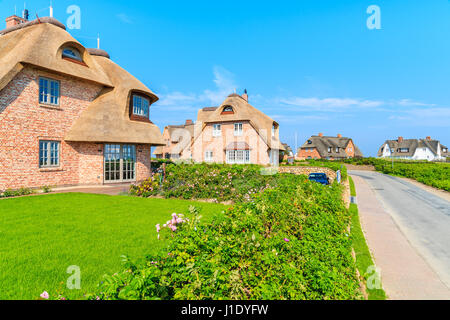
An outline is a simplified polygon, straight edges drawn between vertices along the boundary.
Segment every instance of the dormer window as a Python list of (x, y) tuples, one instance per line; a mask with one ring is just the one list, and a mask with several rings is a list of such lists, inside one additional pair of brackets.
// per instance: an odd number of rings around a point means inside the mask
[(144, 97), (137, 95), (133, 95), (133, 114), (137, 116), (149, 118), (149, 106), (150, 104), (148, 99)]
[(72, 47), (68, 47), (63, 49), (62, 56), (64, 58), (66, 58), (74, 60), (81, 62), (83, 62), (83, 60), (79, 51), (76, 49)]
[(232, 106), (225, 106), (223, 109), (222, 113), (220, 114), (234, 114), (234, 111)]
[(272, 129), (272, 137), (275, 137), (276, 133), (276, 126), (277, 125), (273, 124)]

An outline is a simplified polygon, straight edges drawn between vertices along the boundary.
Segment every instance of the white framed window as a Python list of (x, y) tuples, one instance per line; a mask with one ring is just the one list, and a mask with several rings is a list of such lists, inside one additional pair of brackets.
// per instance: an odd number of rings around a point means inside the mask
[(272, 129), (272, 137), (275, 137), (276, 133), (276, 128), (275, 124), (273, 124)]
[(68, 47), (63, 49), (62, 56), (68, 58), (76, 60), (81, 62), (83, 61), (80, 53), (77, 49), (70, 47)]
[(233, 113), (234, 112), (232, 106), (226, 106), (223, 108), (223, 112), (229, 113)]
[(211, 151), (206, 151), (205, 154), (205, 161), (208, 162), (213, 161), (213, 152)]
[(59, 105), (60, 97), (60, 82), (56, 80), (48, 79), (49, 78), (40, 77), (39, 80), (39, 103), (44, 104)]
[(328, 147), (328, 152), (331, 153), (332, 151), (332, 147)]
[(214, 124), (213, 127), (213, 137), (220, 137), (222, 134), (221, 128), (221, 124)]
[(60, 142), (58, 141), (47, 141), (41, 140), (43, 141), (39, 141), (39, 167), (43, 168), (48, 167), (58, 167), (60, 162)]
[(241, 123), (235, 123), (234, 126), (234, 136), (242, 136), (243, 132), (243, 124)]
[(136, 115), (145, 117), (149, 117), (149, 101), (148, 99), (138, 95), (133, 95), (133, 114)]
[(336, 153), (340, 152), (339, 151), (339, 147), (336, 147), (335, 150)]
[(353, 148), (351, 146), (348, 150), (349, 152), (353, 152)]
[(249, 164), (250, 162), (250, 150), (228, 150), (226, 153), (226, 160), (228, 164)]

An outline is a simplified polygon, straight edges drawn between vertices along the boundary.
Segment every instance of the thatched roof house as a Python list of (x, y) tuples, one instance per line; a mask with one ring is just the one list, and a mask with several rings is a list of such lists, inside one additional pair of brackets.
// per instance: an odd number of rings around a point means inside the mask
[[(10, 170), (10, 176), (0, 177), (0, 188), (16, 186), (14, 181), (24, 181), (22, 186), (53, 185), (128, 181), (145, 178), (150, 172), (150, 147), (164, 144), (159, 128), (150, 120), (150, 106), (159, 99), (149, 88), (111, 60), (108, 53), (102, 50), (86, 48), (68, 33), (64, 25), (55, 19), (49, 17), (28, 21), (24, 18), (13, 16), (7, 19), (7, 29), (0, 31), (0, 143), (11, 148), (1, 148), (0, 159), (12, 159), (23, 158), (23, 163), (30, 163), (32, 168), (22, 168), (9, 162), (0, 163), (2, 167)], [(122, 165), (125, 161), (134, 163), (111, 174), (108, 163), (110, 157)], [(97, 171), (88, 174), (82, 169), (94, 163)], [(99, 152), (101, 156), (98, 160), (86, 159)], [(25, 158), (23, 151), (24, 147), (29, 158)]]
[[(278, 123), (248, 103), (247, 91), (241, 96), (235, 93), (228, 96), (219, 107), (207, 107), (199, 110), (196, 123), (182, 126), (169, 126), (165, 128), (163, 135), (167, 146), (156, 149), (154, 153), (157, 157), (187, 159), (199, 162), (237, 163), (274, 164), (278, 161), (278, 152), (286, 147), (279, 141), (279, 127)], [(181, 144), (171, 138), (178, 129), (192, 136), (191, 144), (182, 144), (183, 148), (179, 148)]]
[(298, 150), (297, 154), (297, 158), (302, 160), (307, 159), (342, 159), (358, 157), (363, 157), (363, 155), (359, 148), (357, 147), (351, 138), (343, 137), (340, 133), (336, 137), (330, 136), (324, 136), (321, 132), (319, 135), (310, 137)]
[(431, 139), (431, 137), (427, 137), (424, 139), (405, 139), (399, 136), (397, 140), (386, 140), (385, 142), (378, 151), (378, 157), (384, 158), (391, 157), (400, 159), (421, 160), (427, 160), (431, 161), (436, 160), (444, 160), (450, 156), (448, 148), (437, 140)]

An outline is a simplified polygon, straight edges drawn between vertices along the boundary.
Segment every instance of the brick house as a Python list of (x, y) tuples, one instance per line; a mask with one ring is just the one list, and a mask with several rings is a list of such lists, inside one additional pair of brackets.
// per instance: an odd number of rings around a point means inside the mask
[(335, 137), (325, 136), (321, 133), (317, 136), (311, 136), (298, 150), (296, 157), (297, 160), (316, 159), (324, 159), (335, 160), (359, 157), (363, 157), (363, 155), (357, 146), (356, 146), (351, 138), (343, 137), (340, 133)]
[(198, 110), (197, 123), (183, 128), (179, 126), (174, 131), (172, 126), (163, 134), (171, 132), (172, 136), (171, 143), (175, 141), (179, 144), (156, 149), (154, 155), (161, 157), (167, 148), (175, 148), (179, 159), (197, 162), (208, 162), (234, 164), (248, 164), (273, 165), (278, 163), (279, 151), (285, 149), (279, 139), (279, 127), (278, 123), (248, 103), (248, 95), (246, 91), (242, 96), (235, 93), (228, 96), (219, 107), (209, 107)]
[[(191, 150), (191, 146), (193, 141), (194, 133), (194, 124), (192, 120), (186, 120), (185, 125), (170, 125), (165, 127), (163, 133), (163, 139), (166, 145), (157, 147), (153, 153), (156, 158), (163, 159), (191, 159), (192, 155)], [(188, 135), (185, 134), (187, 131)]]
[(440, 141), (431, 139), (431, 137), (427, 137), (424, 139), (405, 139), (399, 136), (397, 140), (386, 140), (384, 144), (380, 148), (378, 152), (378, 157), (383, 158), (405, 159), (410, 160), (444, 161), (450, 156), (449, 149), (440, 143)]
[(143, 180), (150, 175), (150, 147), (164, 144), (160, 131), (149, 119), (150, 105), (159, 99), (152, 91), (126, 71), (110, 60), (109, 55), (103, 50), (85, 48), (66, 31), (64, 25), (52, 18), (42, 18), (32, 21), (15, 16), (7, 18), (7, 28), (0, 32), (0, 190), (30, 187), (100, 184)]

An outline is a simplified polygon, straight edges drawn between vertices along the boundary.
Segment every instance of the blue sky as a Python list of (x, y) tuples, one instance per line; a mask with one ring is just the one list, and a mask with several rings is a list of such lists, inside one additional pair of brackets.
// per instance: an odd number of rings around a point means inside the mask
[[(327, 135), (341, 134), (352, 137), (366, 156), (375, 155), (379, 146), (386, 140), (400, 136), (407, 138), (423, 138), (429, 135), (450, 146), (450, 0), (418, 1), (414, 0), (382, 1), (349, 0), (237, 1), (174, 1), (161, 0), (139, 1), (101, 1), (53, 0), (55, 18), (65, 23), (70, 14), (65, 11), (70, 4), (81, 8), (81, 30), (68, 30), (86, 47), (95, 47), (97, 34), (101, 36), (101, 47), (109, 52), (112, 59), (141, 80), (159, 96), (161, 100), (152, 106), (151, 118), (161, 129), (167, 124), (181, 124), (186, 119), (195, 119), (199, 108), (219, 105), (230, 92), (248, 90), (251, 104), (260, 109), (280, 123), (281, 140), (295, 147), (295, 133), (300, 146), (310, 135), (322, 132)], [(369, 30), (366, 25), (368, 5), (377, 4), (381, 11), (381, 29)], [(26, 1), (31, 17), (48, 15), (49, 1)], [(4, 17), (14, 13), (14, 5), (21, 13), (23, 1), (0, 1), (0, 11)]]

